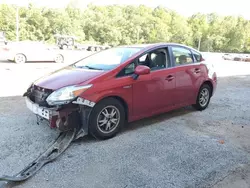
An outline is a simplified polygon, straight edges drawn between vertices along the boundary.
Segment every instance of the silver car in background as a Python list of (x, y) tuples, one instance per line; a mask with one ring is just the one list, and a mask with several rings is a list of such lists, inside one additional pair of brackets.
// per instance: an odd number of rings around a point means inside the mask
[(38, 61), (43, 62), (47, 61), (51, 62), (62, 63), (64, 62), (64, 57), (62, 53), (62, 50), (59, 49), (55, 46), (50, 46), (42, 42), (32, 41), (22, 41), (18, 42), (14, 42), (8, 43), (7, 47), (8, 49), (7, 56), (7, 60), (16, 62), (16, 63), (20, 64), (24, 63), (28, 61)]

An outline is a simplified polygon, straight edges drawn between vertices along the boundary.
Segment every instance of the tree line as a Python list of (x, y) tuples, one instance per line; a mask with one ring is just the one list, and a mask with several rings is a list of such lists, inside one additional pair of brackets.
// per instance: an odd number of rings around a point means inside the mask
[[(197, 13), (189, 17), (184, 17), (174, 11), (160, 6), (156, 8), (152, 8), (145, 6), (132, 6), (128, 5), (124, 6), (115, 5), (101, 6), (89, 5), (83, 9), (69, 5), (64, 9), (56, 9), (36, 7), (31, 4), (27, 7), (23, 7), (19, 8), (19, 30), (20, 40), (32, 40), (45, 41), (51, 44), (55, 42), (54, 34), (62, 34), (73, 35), (77, 37), (79, 43), (92, 43), (114, 45), (119, 45), (139, 43), (172, 42), (181, 43), (198, 48), (202, 51), (219, 52), (250, 52), (250, 21), (242, 17), (226, 16), (220, 16), (214, 13), (208, 14)], [(5, 31), (7, 40), (16, 40), (16, 15), (17, 7), (10, 5), (2, 4), (0, 7), (0, 31)]]

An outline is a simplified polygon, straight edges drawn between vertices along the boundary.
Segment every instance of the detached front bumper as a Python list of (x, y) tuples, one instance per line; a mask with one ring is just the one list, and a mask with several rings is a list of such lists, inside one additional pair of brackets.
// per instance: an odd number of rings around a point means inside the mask
[(44, 119), (49, 120), (50, 120), (51, 117), (53, 117), (53, 115), (57, 115), (57, 111), (56, 113), (55, 109), (45, 108), (46, 107), (41, 107), (37, 104), (32, 101), (27, 97), (25, 97), (25, 100), (27, 108), (35, 114), (39, 116)]
[(41, 119), (48, 121), (51, 128), (57, 128), (60, 132), (64, 132), (69, 131), (75, 129), (79, 132), (86, 135), (88, 132), (89, 120), (90, 114), (92, 110), (95, 105), (95, 102), (79, 97), (70, 102), (65, 103), (60, 105), (52, 106), (49, 105), (46, 100), (47, 98), (53, 91), (48, 89), (42, 88), (35, 85), (31, 85), (28, 89), (23, 95), (25, 98), (26, 105), (29, 110), (35, 114)]
[(29, 97), (25, 97), (25, 100), (27, 108), (39, 117), (49, 122), (49, 126), (52, 128), (57, 128), (59, 131), (64, 132), (74, 129), (75, 129), (79, 130), (83, 128), (86, 130), (88, 129), (82, 125), (86, 125), (86, 120), (85, 122), (83, 117), (82, 117), (84, 113), (83, 112), (84, 109), (78, 105), (73, 105), (63, 106), (55, 108), (49, 108), (41, 106), (40, 106), (32, 101)]

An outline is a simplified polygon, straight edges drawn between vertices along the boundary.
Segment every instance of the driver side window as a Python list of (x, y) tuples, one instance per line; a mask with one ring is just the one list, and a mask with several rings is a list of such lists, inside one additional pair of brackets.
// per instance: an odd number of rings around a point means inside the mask
[(168, 54), (167, 56), (167, 51), (164, 49), (160, 49), (153, 51), (146, 54), (145, 54), (138, 59), (138, 65), (142, 65), (147, 66), (153, 71), (153, 70), (157, 70), (166, 68), (170, 66), (169, 61)]
[(165, 49), (158, 49), (147, 53), (143, 55), (133, 62), (129, 64), (119, 72), (120, 73), (116, 76), (119, 77), (128, 76), (133, 74), (137, 65), (141, 65), (148, 66), (151, 70), (151, 71), (163, 69), (171, 66), (168, 54), (167, 49), (163, 48)]

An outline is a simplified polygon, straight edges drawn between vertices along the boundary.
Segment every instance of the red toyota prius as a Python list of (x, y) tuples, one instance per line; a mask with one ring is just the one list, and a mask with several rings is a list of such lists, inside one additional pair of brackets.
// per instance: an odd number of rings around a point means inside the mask
[(37, 80), (29, 87), (24, 95), (27, 107), (35, 114), (42, 119), (47, 120), (51, 128), (56, 128), (62, 132), (75, 129), (78, 133), (77, 138), (87, 134), (90, 134), (99, 139), (105, 139), (110, 138), (116, 135), (126, 122), (130, 122), (186, 106), (192, 105), (198, 110), (202, 110), (206, 109), (216, 89), (217, 83), (217, 76), (212, 67), (207, 65), (200, 52), (190, 47), (184, 45), (172, 43), (159, 43), (154, 44), (123, 46), (119, 46), (96, 53), (82, 59), (66, 67), (56, 71)]

